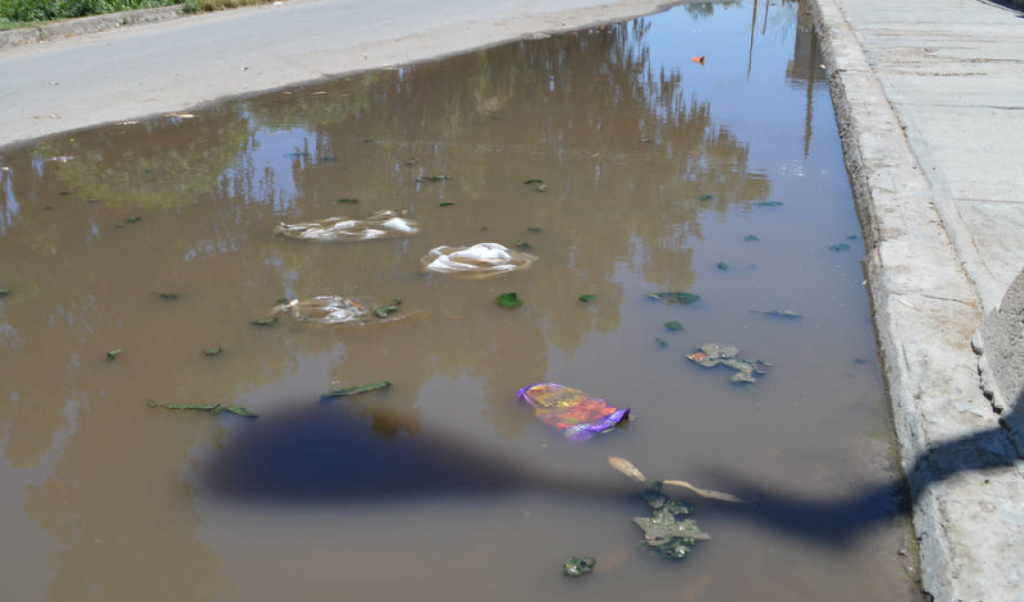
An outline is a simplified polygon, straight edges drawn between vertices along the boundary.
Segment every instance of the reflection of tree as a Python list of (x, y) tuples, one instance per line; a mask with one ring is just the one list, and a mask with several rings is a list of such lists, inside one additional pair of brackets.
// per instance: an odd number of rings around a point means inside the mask
[[(319, 86), (327, 94), (280, 94), (226, 104), (189, 120), (160, 119), (144, 124), (86, 132), (3, 158), (13, 168), (0, 191), (0, 214), (7, 220), (0, 241), (0, 274), (21, 291), (4, 302), (4, 318), (17, 327), (19, 348), (0, 364), (9, 397), (0, 406), (0, 432), (9, 432), (3, 452), (19, 468), (37, 464), (66, 423), (64, 403), (77, 399), (81, 415), (52, 474), (29, 498), (29, 511), (66, 548), (56, 553), (55, 598), (68, 598), (88, 589), (127, 599), (142, 582), (161, 583), (179, 599), (208, 599), (223, 585), (216, 573), (220, 560), (194, 537), (199, 519), (178, 473), (190, 450), (217, 433), (206, 417), (157, 416), (140, 405), (149, 396), (183, 401), (232, 400), (297, 373), (302, 362), (331, 357), (330, 378), (348, 385), (387, 379), (397, 384), (386, 396), (338, 400), (372, 421), (379, 436), (415, 435), (425, 410), (420, 393), (434, 377), (480, 379), (483, 391), (457, 401), (466, 411), (483, 413), (501, 436), (514, 440), (533, 419), (510, 402), (518, 386), (545, 377), (555, 348), (570, 357), (588, 336), (617, 330), (625, 292), (616, 271), (636, 270), (658, 289), (687, 290), (694, 280), (687, 240), (702, 237), (698, 214), (768, 197), (769, 180), (747, 173), (747, 147), (713, 118), (710, 104), (687, 96), (680, 72), (652, 65), (645, 44), (647, 21), (564, 37), (511, 45), (440, 62)], [(360, 329), (312, 329), (284, 322), (262, 332), (246, 324), (287, 294), (306, 296), (327, 293), (405, 300), (405, 307), (423, 312), (404, 321)], [(529, 272), (494, 281), (453, 280), (419, 274), (419, 256), (437, 243), (467, 244), (483, 240), (531, 243), (542, 260)], [(320, 246), (270, 236), (276, 221), (365, 214), (386, 207), (406, 209), (427, 228), (417, 239)], [(260, 164), (255, 157), (268, 132), (289, 130), (308, 156)], [(528, 304), (512, 313), (493, 306), (494, 293), (517, 289)], [(173, 589), (167, 562), (195, 572)], [(200, 348), (222, 343), (229, 351), (213, 362), (201, 357)], [(420, 173), (451, 173), (445, 183), (415, 183)], [(182, 300), (167, 303), (149, 295), (154, 289), (181, 292)], [(521, 181), (543, 177), (550, 189), (541, 195)], [(575, 299), (582, 292), (597, 293), (602, 302), (586, 307)], [(332, 200), (344, 196), (362, 199), (357, 207), (341, 209)], [(296, 183), (294, 200), (276, 186), (290, 176)], [(106, 348), (126, 349), (115, 363), (102, 362)], [(112, 227), (135, 213), (144, 217), (138, 224)], [(458, 206), (440, 214), (438, 200), (458, 201)], [(54, 155), (74, 155), (68, 163), (40, 161)]]
[(72, 160), (55, 165), (56, 177), (65, 182), (79, 197), (97, 199), (107, 203), (137, 207), (173, 207), (195, 203), (197, 199), (215, 188), (223, 172), (231, 166), (244, 148), (250, 133), (250, 125), (236, 105), (228, 105), (191, 119), (158, 119), (142, 124), (123, 126), (123, 130), (106, 130), (86, 132), (41, 145), (39, 150), (45, 157), (70, 156)]

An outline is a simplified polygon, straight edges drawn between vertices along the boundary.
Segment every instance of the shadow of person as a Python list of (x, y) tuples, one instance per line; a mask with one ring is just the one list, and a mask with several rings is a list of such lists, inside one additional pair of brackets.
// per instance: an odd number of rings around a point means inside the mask
[[(1020, 461), (1005, 429), (998, 426), (939, 444), (920, 455), (905, 475), (905, 480), (877, 484), (854, 496), (840, 499), (814, 499), (741, 478), (720, 470), (707, 470), (707, 478), (719, 487), (744, 499), (757, 501), (752, 504), (711, 504), (700, 509), (703, 516), (715, 514), (752, 522), (791, 535), (831, 545), (847, 545), (859, 534), (875, 526), (889, 522), (901, 515), (908, 515), (929, 488), (956, 475), (970, 471), (991, 471), (1012, 466)], [(1000, 418), (1000, 425), (1019, 418), (1024, 400), (1023, 393), (1014, 405), (1013, 413)]]

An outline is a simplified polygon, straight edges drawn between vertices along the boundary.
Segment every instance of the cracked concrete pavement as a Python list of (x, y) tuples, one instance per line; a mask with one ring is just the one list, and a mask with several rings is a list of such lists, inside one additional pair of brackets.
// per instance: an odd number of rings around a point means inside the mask
[[(1019, 435), (1024, 413), (1020, 341), (1024, 312), (1024, 278), (1016, 278), (1024, 265), (1024, 192), (1020, 187), (1024, 123), (1024, 22), (1021, 13), (976, 0), (814, 0), (816, 26), (820, 33), (848, 168), (868, 246), (866, 265), (883, 367), (887, 379), (904, 471), (908, 479), (925, 593), (940, 601), (1024, 601), (1024, 446), (1015, 446), (1011, 432)], [(985, 387), (980, 384), (979, 367), (985, 368)]]

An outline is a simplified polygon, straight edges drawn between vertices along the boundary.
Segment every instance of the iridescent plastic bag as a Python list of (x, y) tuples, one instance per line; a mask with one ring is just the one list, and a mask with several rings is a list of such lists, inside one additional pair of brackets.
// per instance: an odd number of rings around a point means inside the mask
[(558, 384), (544, 382), (527, 385), (518, 391), (518, 398), (534, 407), (536, 416), (543, 422), (563, 432), (570, 441), (583, 441), (610, 430), (629, 417), (630, 408), (620, 409), (611, 406), (601, 399), (593, 397), (582, 391)]

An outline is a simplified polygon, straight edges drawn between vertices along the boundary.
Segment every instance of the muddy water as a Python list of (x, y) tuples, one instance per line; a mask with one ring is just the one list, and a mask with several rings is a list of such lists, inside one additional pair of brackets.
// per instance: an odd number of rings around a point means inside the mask
[[(204, 111), (79, 132), (0, 154), (0, 287), (13, 291), (0, 299), (0, 600), (618, 600), (637, 595), (683, 600), (914, 600), (891, 460), (890, 431), (859, 260), (863, 252), (815, 37), (798, 3), (692, 4), (636, 21), (219, 105)], [(680, 478), (762, 500), (760, 507), (695, 500), (695, 516), (713, 539), (680, 564), (638, 550), (641, 534), (629, 519), (647, 512), (627, 481), (603, 463), (607, 453), (626, 456), (654, 478)], [(584, 444), (570, 445), (514, 400), (518, 387), (540, 379), (578, 386), (635, 412), (629, 428)], [(251, 326), (281, 299), (326, 294), (403, 300), (404, 321), (360, 327), (323, 327), (283, 320), (269, 328)], [(378, 209), (399, 209), (423, 225), (423, 233), (406, 239), (344, 244), (307, 243), (273, 236), (276, 223), (370, 214)], [(435, 245), (527, 242), (540, 260), (529, 270), (484, 281), (423, 274), (419, 258)], [(684, 356), (706, 342), (726, 342), (774, 364), (753, 387), (731, 385), (725, 368), (708, 370), (686, 362)], [(246, 406), (260, 418), (220, 417), (147, 408), (144, 400), (224, 403)], [(391, 380), (389, 391), (322, 403), (317, 399), (328, 387)], [(571, 582), (558, 573), (568, 556), (596, 555), (598, 574)], [(651, 291), (693, 291), (701, 302), (674, 306), (644, 298)], [(514, 290), (525, 302), (515, 310), (497, 307), (494, 296)], [(753, 313), (751, 309), (788, 309), (804, 316), (792, 321)], [(522, 182), (543, 178), (546, 192)]]

